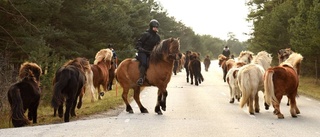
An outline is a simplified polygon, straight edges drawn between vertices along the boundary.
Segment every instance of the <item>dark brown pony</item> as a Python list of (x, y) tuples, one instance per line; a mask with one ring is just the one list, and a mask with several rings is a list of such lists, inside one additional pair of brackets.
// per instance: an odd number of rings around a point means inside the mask
[(112, 52), (110, 49), (101, 49), (100, 51), (96, 53), (95, 60), (93, 65), (91, 65), (91, 68), (93, 72), (93, 83), (94, 87), (98, 90), (98, 99), (101, 99), (104, 94), (104, 92), (101, 92), (101, 90), (100, 86), (102, 86), (102, 87), (105, 92), (108, 91), (107, 88), (109, 80), (109, 71), (111, 68), (111, 61), (113, 53)]
[(290, 112), (292, 117), (297, 117), (297, 114), (300, 114), (300, 110), (298, 108), (296, 104), (296, 97), (299, 84), (299, 75), (301, 62), (303, 58), (300, 54), (296, 53), (292, 53), (287, 60), (282, 63), (278, 66), (271, 68), (267, 69), (264, 80), (264, 86), (266, 103), (269, 104), (273, 103), (272, 104), (275, 109), (274, 112), (278, 117), (279, 119), (283, 119), (284, 117), (280, 110), (280, 105), (279, 105), (283, 96), (283, 95), (287, 95), (288, 98), (290, 102)]
[(188, 67), (190, 59), (191, 51), (187, 50), (189, 51), (186, 51), (185, 58), (184, 67), (186, 71), (186, 80), (188, 84), (189, 82), (189, 67)]
[[(26, 62), (21, 65), (19, 72), (19, 75), (20, 81), (12, 85), (9, 89), (7, 94), (8, 96), (8, 100), (10, 104), (11, 110), (10, 114), (10, 118), (12, 122), (14, 127), (20, 127), (30, 124), (29, 120), (33, 120), (33, 123), (37, 123), (37, 111), (40, 100), (40, 95), (41, 91), (39, 87), (40, 83), (40, 77), (42, 73), (42, 71), (40, 67), (36, 64), (34, 63)], [(23, 114), (28, 110), (28, 118)]]
[(203, 62), (205, 67), (205, 71), (209, 71), (207, 70), (209, 69), (211, 62), (209, 57), (208, 54), (204, 60), (204, 62)]
[(195, 52), (192, 52), (190, 56), (189, 56), (190, 58), (188, 67), (189, 69), (191, 83), (190, 81), (191, 86), (193, 83), (194, 82), (197, 87), (202, 81), (203, 83), (204, 79), (201, 73), (201, 63), (199, 59), (199, 55)]
[[(166, 98), (168, 94), (166, 89), (168, 84), (170, 81), (172, 74), (174, 60), (178, 59), (178, 55), (180, 51), (180, 40), (177, 38), (171, 38), (163, 40), (160, 44), (155, 46), (150, 56), (149, 66), (146, 73), (146, 77), (144, 82), (142, 86), (154, 86), (158, 87), (158, 94), (157, 103), (154, 111), (160, 115), (162, 114), (160, 107), (164, 112), (166, 109)], [(122, 87), (123, 89), (122, 97), (126, 105), (126, 112), (133, 113), (132, 107), (130, 105), (128, 101), (128, 93), (131, 88), (134, 90), (134, 98), (140, 109), (141, 113), (148, 113), (148, 110), (141, 104), (140, 99), (140, 87), (136, 83), (139, 77), (139, 63), (136, 59), (132, 58), (127, 58), (121, 62), (116, 70), (116, 78)]]
[(55, 76), (53, 80), (54, 85), (53, 90), (53, 94), (51, 104), (54, 109), (54, 116), (56, 116), (56, 111), (58, 108), (58, 114), (61, 119), (63, 116), (63, 105), (65, 101), (66, 103), (66, 110), (64, 116), (64, 120), (65, 122), (69, 122), (69, 116), (76, 116), (75, 109), (77, 102), (78, 96), (79, 98), (79, 102), (77, 108), (81, 108), (82, 102), (81, 98), (84, 93), (83, 94), (84, 89), (84, 86), (86, 82), (86, 77), (85, 73), (91, 71), (90, 65), (88, 60), (84, 58), (78, 58), (74, 59), (67, 62), (60, 68), (56, 71)]
[(107, 86), (107, 88), (109, 91), (112, 90), (113, 83), (115, 76), (115, 70), (117, 66), (118, 65), (116, 60), (112, 60), (114, 61), (111, 61), (111, 65), (109, 71), (109, 78)]

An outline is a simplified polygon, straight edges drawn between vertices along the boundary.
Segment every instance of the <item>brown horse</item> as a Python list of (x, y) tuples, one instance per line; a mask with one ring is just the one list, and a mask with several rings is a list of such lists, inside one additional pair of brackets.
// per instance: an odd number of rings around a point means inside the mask
[[(26, 62), (21, 65), (19, 72), (19, 75), (20, 81), (12, 85), (8, 91), (7, 96), (8, 94), (8, 100), (10, 104), (11, 109), (10, 118), (12, 122), (14, 127), (20, 127), (30, 124), (29, 120), (33, 120), (33, 123), (37, 123), (37, 112), (38, 106), (40, 102), (40, 93), (41, 91), (39, 87), (40, 83), (40, 77), (42, 73), (42, 71), (40, 67), (36, 64), (34, 63)], [(28, 118), (23, 114), (28, 110)]]
[(65, 122), (69, 122), (69, 118), (71, 113), (71, 116), (76, 116), (75, 109), (77, 102), (79, 96), (79, 100), (77, 108), (81, 108), (82, 102), (81, 97), (83, 96), (84, 92), (84, 86), (86, 82), (86, 73), (90, 71), (91, 71), (90, 65), (88, 60), (85, 58), (77, 58), (67, 62), (60, 68), (56, 71), (53, 81), (54, 85), (53, 90), (53, 94), (51, 104), (54, 109), (54, 117), (56, 114), (56, 110), (58, 110), (59, 117), (62, 118), (63, 116), (63, 105), (65, 101), (66, 103), (66, 110), (64, 116), (64, 120)]
[(209, 68), (211, 63), (209, 55), (208, 54), (204, 60), (204, 62), (203, 62), (205, 67), (205, 71), (208, 71)]
[(297, 114), (300, 114), (300, 111), (297, 106), (295, 97), (296, 97), (299, 84), (299, 79), (300, 67), (303, 56), (297, 53), (292, 53), (287, 60), (286, 60), (278, 66), (271, 68), (268, 69), (265, 74), (264, 82), (264, 86), (266, 103), (269, 104), (272, 102), (273, 107), (275, 108), (274, 113), (275, 114), (277, 115), (279, 119), (283, 119), (284, 117), (280, 110), (280, 105), (279, 105), (283, 96), (283, 95), (287, 95), (288, 98), (290, 102), (290, 112), (292, 117), (297, 117)]
[(221, 68), (222, 68), (223, 74), (223, 79), (225, 83), (226, 81), (227, 67), (226, 63), (228, 59), (229, 60), (230, 59), (224, 56), (225, 55), (220, 54), (218, 57), (219, 63), (218, 63)]
[(113, 53), (112, 52), (110, 49), (102, 49), (96, 53), (95, 60), (93, 65), (91, 65), (91, 68), (93, 72), (93, 83), (94, 87), (98, 90), (98, 99), (102, 99), (102, 97), (104, 94), (104, 92), (101, 92), (101, 90), (100, 86), (102, 86), (102, 87), (105, 92), (108, 91), (107, 89), (109, 78), (109, 69), (111, 69), (111, 61)]
[(190, 59), (189, 62), (188, 68), (190, 75), (190, 83), (192, 86), (194, 82), (197, 87), (202, 81), (203, 83), (204, 79), (201, 73), (201, 63), (199, 59), (199, 54), (195, 52), (192, 52), (189, 59)]
[[(180, 40), (177, 38), (170, 38), (164, 40), (159, 44), (155, 46), (150, 56), (149, 67), (147, 70), (145, 80), (142, 86), (154, 86), (158, 87), (158, 94), (157, 103), (154, 111), (160, 115), (162, 114), (160, 107), (164, 112), (166, 109), (166, 98), (168, 94), (166, 89), (169, 82), (171, 78), (173, 69), (174, 61), (178, 59), (178, 55), (180, 51)], [(140, 87), (136, 83), (139, 77), (139, 63), (136, 59), (132, 58), (127, 58), (121, 62), (116, 70), (116, 78), (122, 87), (123, 89), (122, 97), (126, 105), (126, 112), (133, 113), (132, 107), (130, 105), (128, 101), (128, 93), (131, 88), (134, 90), (134, 98), (140, 109), (141, 113), (148, 113), (148, 110), (141, 104), (140, 99)]]

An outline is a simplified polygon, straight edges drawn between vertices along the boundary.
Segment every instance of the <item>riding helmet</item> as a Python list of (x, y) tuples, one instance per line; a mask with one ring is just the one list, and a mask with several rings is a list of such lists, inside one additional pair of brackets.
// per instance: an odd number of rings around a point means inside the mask
[(149, 24), (150, 28), (155, 27), (159, 27), (160, 25), (158, 21), (154, 19), (152, 19)]

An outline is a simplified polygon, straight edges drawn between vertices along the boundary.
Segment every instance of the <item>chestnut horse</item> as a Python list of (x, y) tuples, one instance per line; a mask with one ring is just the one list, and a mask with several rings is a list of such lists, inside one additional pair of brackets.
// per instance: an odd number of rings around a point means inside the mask
[(278, 66), (271, 68), (268, 69), (265, 74), (264, 84), (266, 103), (269, 104), (273, 103), (272, 104), (275, 110), (274, 109), (274, 114), (276, 114), (279, 119), (283, 119), (284, 117), (280, 110), (280, 105), (279, 105), (283, 96), (283, 95), (287, 95), (288, 98), (290, 102), (290, 112), (292, 117), (297, 117), (297, 114), (300, 114), (300, 111), (297, 106), (296, 101), (297, 92), (299, 84), (300, 65), (303, 58), (300, 54), (296, 53), (292, 53), (287, 60), (286, 60)]
[(94, 87), (98, 90), (98, 99), (102, 99), (102, 96), (104, 96), (104, 92), (101, 92), (101, 88), (100, 85), (106, 93), (109, 80), (109, 69), (111, 69), (111, 61), (113, 53), (112, 52), (110, 49), (102, 49), (96, 53), (95, 60), (93, 65), (91, 65), (91, 69), (93, 72), (93, 83)]
[[(171, 78), (173, 69), (174, 61), (178, 59), (178, 55), (180, 51), (180, 40), (177, 38), (170, 38), (168, 39), (162, 40), (160, 44), (156, 45), (151, 53), (149, 62), (149, 66), (146, 73), (145, 80), (142, 86), (155, 86), (158, 88), (158, 92), (157, 103), (154, 111), (160, 115), (162, 114), (160, 107), (164, 112), (166, 109), (166, 98), (168, 94), (166, 89), (169, 82)], [(121, 62), (115, 72), (116, 74), (116, 78), (122, 87), (123, 89), (122, 97), (126, 105), (126, 112), (133, 113), (132, 107), (130, 105), (128, 101), (128, 93), (131, 88), (134, 90), (134, 98), (140, 109), (141, 113), (148, 113), (148, 110), (144, 107), (140, 101), (140, 87), (136, 83), (139, 77), (139, 61), (133, 58), (127, 58)]]
[(226, 81), (227, 67), (226, 63), (228, 59), (229, 60), (230, 59), (224, 56), (225, 55), (220, 54), (218, 57), (218, 62), (219, 60), (218, 64), (220, 68), (221, 66), (223, 73), (223, 79), (225, 83)]
[(204, 62), (203, 62), (205, 67), (205, 71), (209, 71), (208, 70), (210, 66), (211, 62), (209, 55), (208, 54), (204, 60)]
[[(264, 51), (261, 51), (256, 55), (251, 63), (243, 66), (239, 69), (237, 77), (238, 86), (241, 91), (242, 95), (240, 102), (240, 106), (242, 109), (244, 105), (247, 104), (249, 108), (249, 113), (253, 116), (254, 112), (258, 113), (260, 112), (258, 91), (264, 91), (263, 81), (263, 77), (265, 72), (265, 70), (269, 68), (272, 60), (272, 58), (270, 54)], [(269, 109), (269, 106), (265, 104), (265, 109)]]
[[(37, 123), (37, 110), (39, 105), (40, 99), (40, 95), (41, 91), (39, 87), (40, 83), (40, 77), (42, 73), (42, 71), (40, 67), (36, 64), (34, 63), (26, 62), (21, 65), (19, 72), (19, 77), (21, 80), (10, 87), (7, 94), (11, 109), (10, 118), (12, 122), (14, 127), (20, 127), (30, 124), (29, 120), (33, 120), (33, 123)], [(28, 118), (23, 114), (28, 110)]]
[(64, 120), (65, 122), (69, 122), (69, 116), (76, 116), (75, 109), (76, 104), (77, 106), (77, 99), (79, 96), (79, 102), (77, 108), (79, 109), (81, 106), (82, 102), (81, 98), (83, 94), (84, 86), (86, 82), (86, 77), (85, 73), (90, 71), (91, 70), (90, 65), (88, 60), (84, 58), (78, 58), (74, 59), (67, 62), (60, 68), (56, 71), (55, 76), (53, 80), (54, 85), (53, 90), (53, 94), (51, 104), (54, 109), (54, 117), (56, 113), (57, 108), (60, 119), (61, 118), (63, 117), (63, 104), (66, 100), (66, 110), (64, 116)]

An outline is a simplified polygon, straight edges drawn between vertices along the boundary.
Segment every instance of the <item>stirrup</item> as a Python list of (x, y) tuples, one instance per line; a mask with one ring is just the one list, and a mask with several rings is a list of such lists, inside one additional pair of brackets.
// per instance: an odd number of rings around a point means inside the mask
[(143, 78), (139, 78), (137, 82), (138, 87), (139, 86), (143, 85), (144, 81)]

